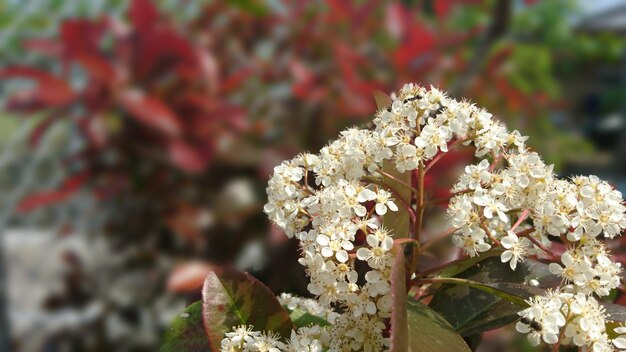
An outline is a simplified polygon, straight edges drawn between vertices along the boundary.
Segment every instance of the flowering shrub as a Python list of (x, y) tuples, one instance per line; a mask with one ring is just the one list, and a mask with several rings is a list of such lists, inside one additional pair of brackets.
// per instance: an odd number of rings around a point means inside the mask
[[(407, 83), (377, 114), (370, 129), (349, 128), (317, 154), (304, 153), (276, 167), (267, 187), (268, 201), (264, 209), (271, 221), (301, 242), (301, 261), (310, 279), (308, 290), (316, 299), (299, 298), (283, 294), (277, 299), (253, 277), (227, 269), (214, 269), (206, 279), (203, 291), (203, 320), (211, 350), (234, 351), (470, 351), (462, 336), (498, 327), (516, 321), (516, 330), (527, 335), (530, 344), (573, 345), (594, 351), (610, 351), (626, 347), (626, 327), (620, 325), (622, 308), (599, 300), (620, 285), (621, 264), (613, 262), (607, 249), (600, 239), (617, 237), (626, 226), (622, 194), (594, 176), (559, 179), (525, 143), (526, 138), (516, 131), (510, 132), (486, 111), (467, 102), (450, 99), (442, 92)], [(424, 241), (424, 212), (444, 199), (424, 199), (424, 177), (448, 150), (462, 146), (472, 147), (478, 162), (467, 166), (452, 190), (446, 212), (451, 228)], [(466, 254), (460, 259), (424, 272), (417, 269), (418, 260), (434, 242), (446, 237)], [(504, 304), (472, 316), (460, 309), (478, 293)], [(190, 332), (190, 321), (178, 322), (178, 332), (169, 335), (167, 346), (190, 342), (182, 332)], [(467, 295), (449, 292), (465, 285)], [(460, 314), (472, 324), (458, 325)], [(556, 250), (559, 246), (566, 248), (560, 258)], [(202, 323), (195, 327), (202, 333)]]

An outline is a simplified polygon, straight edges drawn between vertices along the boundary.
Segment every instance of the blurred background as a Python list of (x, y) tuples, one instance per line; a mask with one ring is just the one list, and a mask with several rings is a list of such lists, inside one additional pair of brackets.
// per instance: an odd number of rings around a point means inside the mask
[[(306, 277), (296, 261), (299, 247), (270, 225), (262, 212), (267, 179), (274, 165), (303, 151), (316, 151), (348, 126), (364, 126), (376, 109), (372, 92), (397, 90), (406, 82), (431, 84), (484, 106), (509, 126), (531, 137), (529, 142), (562, 176), (593, 173), (607, 179), (622, 191), (626, 190), (626, 0), (402, 0), (296, 0), (0, 0), (0, 309), (0, 351), (157, 351), (163, 331), (186, 304), (197, 300), (207, 265), (233, 265), (253, 273), (275, 291), (306, 295)], [(427, 182), (431, 194), (446, 193), (456, 169), (472, 158), (462, 152), (447, 156)], [(505, 351), (494, 336), (481, 350)]]

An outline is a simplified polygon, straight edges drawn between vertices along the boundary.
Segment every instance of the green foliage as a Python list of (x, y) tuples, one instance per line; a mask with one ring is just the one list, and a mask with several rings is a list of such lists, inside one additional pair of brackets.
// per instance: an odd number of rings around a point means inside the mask
[(558, 280), (549, 273), (545, 264), (529, 260), (525, 262), (513, 272), (507, 264), (502, 264), (499, 257), (491, 257), (479, 262), (475, 262), (473, 266), (459, 274), (457, 278), (442, 279), (442, 281), (452, 283), (444, 286), (434, 297), (429, 306), (448, 320), (451, 324), (461, 335), (466, 336), (508, 324), (517, 319), (517, 312), (525, 306), (524, 300), (533, 295), (542, 294), (542, 289), (528, 285), (528, 281), (532, 279), (538, 280), (544, 287), (557, 284)]
[(409, 351), (414, 352), (456, 352), (471, 351), (462, 338), (449, 323), (440, 315), (428, 306), (409, 298), (407, 301)]

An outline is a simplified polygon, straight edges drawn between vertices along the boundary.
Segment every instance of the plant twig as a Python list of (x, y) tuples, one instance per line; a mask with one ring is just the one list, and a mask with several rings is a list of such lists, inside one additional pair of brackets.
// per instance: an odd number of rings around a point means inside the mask
[(428, 206), (443, 202), (448, 200), (456, 196), (469, 193), (474, 192), (474, 190), (469, 189), (451, 193), (450, 195), (443, 197), (432, 199), (424, 203), (425, 206)]
[(420, 161), (418, 172), (418, 181), (417, 179), (418, 187), (418, 192), (416, 195), (416, 219), (414, 223), (414, 234), (415, 238), (419, 243), (421, 233), (422, 223), (424, 211), (424, 177), (425, 173), (424, 166), (423, 162)]
[(410, 185), (401, 180), (394, 176), (382, 170), (378, 170), (378, 174), (379, 173), (384, 176), (389, 178), (401, 185), (409, 189), (414, 193), (418, 193), (419, 191)]
[(390, 191), (408, 213), (410, 217), (412, 222), (416, 222), (416, 215), (414, 211), (412, 210), (410, 206), (393, 187), (390, 186), (379, 180), (378, 180), (371, 178), (366, 178), (367, 180), (380, 186), (385, 188)]
[[(447, 152), (440, 152), (438, 155), (429, 162), (424, 171), (425, 172), (429, 171), (441, 158), (447, 154)], [(458, 145), (463, 142), (467, 140), (467, 138), (460, 138), (451, 143), (448, 147), (448, 152), (455, 148)]]
[(484, 222), (482, 222), (480, 226), (485, 232), (491, 241), (498, 246), (501, 246), (501, 244), (491, 233)]

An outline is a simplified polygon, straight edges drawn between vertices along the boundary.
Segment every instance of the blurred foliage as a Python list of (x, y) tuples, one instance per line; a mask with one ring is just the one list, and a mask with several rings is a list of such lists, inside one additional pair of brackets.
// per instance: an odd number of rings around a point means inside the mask
[[(306, 292), (304, 275), (297, 263), (296, 243), (283, 241), (261, 213), (267, 176), (275, 164), (305, 150), (317, 150), (347, 126), (363, 123), (376, 109), (371, 92), (397, 90), (405, 81), (433, 84), (487, 108), (512, 127), (532, 136), (532, 146), (559, 168), (573, 156), (590, 151), (591, 146), (555, 118), (572, 108), (567, 85), (589, 65), (617, 63), (623, 53), (624, 39), (610, 34), (586, 34), (571, 27), (577, 11), (574, 0), (511, 1), (501, 9), (494, 0), (386, 1), (282, 1), (278, 0), (180, 1), (0, 0), (0, 61), (4, 77), (27, 78), (1, 82), (8, 109), (18, 110), (32, 127), (29, 143), (45, 137), (50, 126), (59, 124), (76, 144), (53, 162), (65, 170), (65, 178), (54, 178), (55, 185), (42, 184), (20, 203), (27, 216), (37, 215), (43, 206), (62, 206), (79, 194), (90, 194), (101, 208), (93, 233), (105, 233), (118, 248), (137, 244), (142, 248), (128, 266), (150, 267), (165, 257), (172, 260), (157, 281), (161, 286), (173, 263), (194, 258), (213, 263), (233, 263), (254, 238), (272, 242), (262, 269), (254, 273), (276, 291)], [(434, 194), (448, 192), (441, 180), (455, 177), (449, 172), (463, 155), (442, 163), (441, 176), (429, 181)], [(10, 135), (17, 120), (2, 116), (0, 133)], [(619, 104), (622, 92), (611, 92), (602, 97), (607, 105)], [(92, 28), (103, 33), (99, 41), (83, 34)], [(66, 91), (68, 100), (45, 94), (51, 91)], [(197, 285), (184, 285), (184, 294), (192, 296)], [(40, 55), (46, 49), (61, 50), (63, 55)], [(181, 127), (181, 134), (170, 134), (172, 125)], [(29, 45), (36, 38), (49, 45)], [(146, 21), (153, 23), (148, 30), (142, 28)]]

